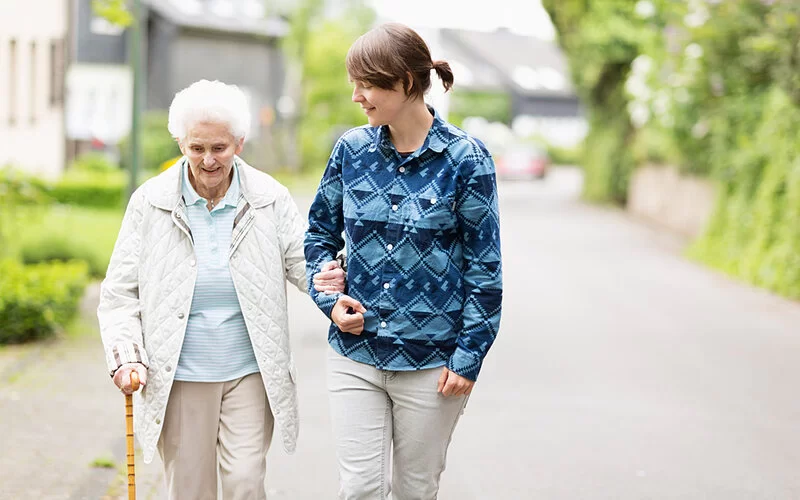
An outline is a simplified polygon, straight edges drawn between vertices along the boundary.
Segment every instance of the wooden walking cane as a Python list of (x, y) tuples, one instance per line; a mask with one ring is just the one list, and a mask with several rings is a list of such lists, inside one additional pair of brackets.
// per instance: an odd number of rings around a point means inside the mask
[[(128, 488), (128, 500), (136, 500), (135, 485), (135, 455), (134, 440), (133, 417), (133, 399), (132, 395), (125, 395), (126, 405), (126, 429), (127, 451), (127, 466)], [(132, 391), (136, 392), (139, 388), (140, 383), (138, 374), (135, 370), (130, 373)]]

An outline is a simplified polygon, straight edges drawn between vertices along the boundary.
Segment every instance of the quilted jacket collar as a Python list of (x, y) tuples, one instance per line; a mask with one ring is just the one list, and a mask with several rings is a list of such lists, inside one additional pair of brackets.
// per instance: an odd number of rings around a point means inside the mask
[[(148, 200), (155, 206), (166, 211), (174, 211), (178, 206), (181, 199), (181, 165), (186, 161), (186, 157), (182, 157), (172, 166), (162, 173), (146, 183), (146, 192)], [(260, 208), (270, 204), (276, 199), (275, 185), (267, 181), (266, 176), (258, 175), (259, 171), (249, 165), (237, 156), (235, 159), (239, 172), (241, 196), (254, 208)]]

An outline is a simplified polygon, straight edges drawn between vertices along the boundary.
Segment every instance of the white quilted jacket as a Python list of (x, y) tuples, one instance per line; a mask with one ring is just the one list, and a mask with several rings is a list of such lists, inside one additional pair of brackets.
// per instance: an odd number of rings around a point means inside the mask
[[(183, 160), (144, 184), (132, 194), (102, 287), (98, 316), (109, 369), (113, 371), (125, 362), (140, 361), (149, 367), (147, 385), (135, 398), (135, 429), (146, 463), (150, 463), (155, 453), (191, 306), (196, 276), (195, 254), (181, 194), (181, 167)], [(289, 344), (286, 295), (286, 280), (306, 292), (303, 246), (305, 223), (287, 189), (269, 176), (247, 165), (237, 157), (242, 193), (237, 209), (230, 252), (230, 270), (276, 424), (280, 428), (284, 450), (294, 452), (298, 431), (298, 415), (294, 365)]]

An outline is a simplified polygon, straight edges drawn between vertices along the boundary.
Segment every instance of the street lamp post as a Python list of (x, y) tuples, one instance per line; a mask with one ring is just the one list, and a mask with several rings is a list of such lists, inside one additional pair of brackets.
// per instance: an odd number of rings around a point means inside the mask
[(141, 81), (141, 22), (142, 18), (140, 0), (132, 0), (131, 11), (133, 21), (130, 26), (130, 45), (129, 49), (130, 61), (133, 82), (132, 95), (132, 117), (130, 137), (130, 161), (129, 196), (133, 194), (136, 188), (141, 159), (140, 151), (140, 129), (141, 95), (142, 86)]

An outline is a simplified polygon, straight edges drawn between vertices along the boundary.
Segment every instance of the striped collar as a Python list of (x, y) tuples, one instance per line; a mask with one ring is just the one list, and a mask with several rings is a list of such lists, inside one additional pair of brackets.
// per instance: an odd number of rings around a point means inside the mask
[[(182, 165), (187, 158), (183, 157), (171, 167), (157, 176), (147, 181), (142, 187), (146, 197), (153, 206), (169, 211), (174, 210), (182, 199)], [(236, 162), (239, 178), (240, 197), (244, 198), (255, 208), (260, 208), (270, 204), (276, 199), (280, 185), (268, 176), (252, 167), (237, 156)]]
[[(234, 159), (233, 168), (233, 174), (230, 185), (225, 195), (214, 208), (227, 206), (236, 207), (239, 201), (240, 189), (239, 171), (236, 159)], [(201, 202), (206, 203), (205, 199), (199, 196), (194, 188), (191, 184), (189, 177), (189, 168), (188, 161), (183, 161), (181, 165), (182, 175), (182, 195), (187, 206), (191, 206)]]

